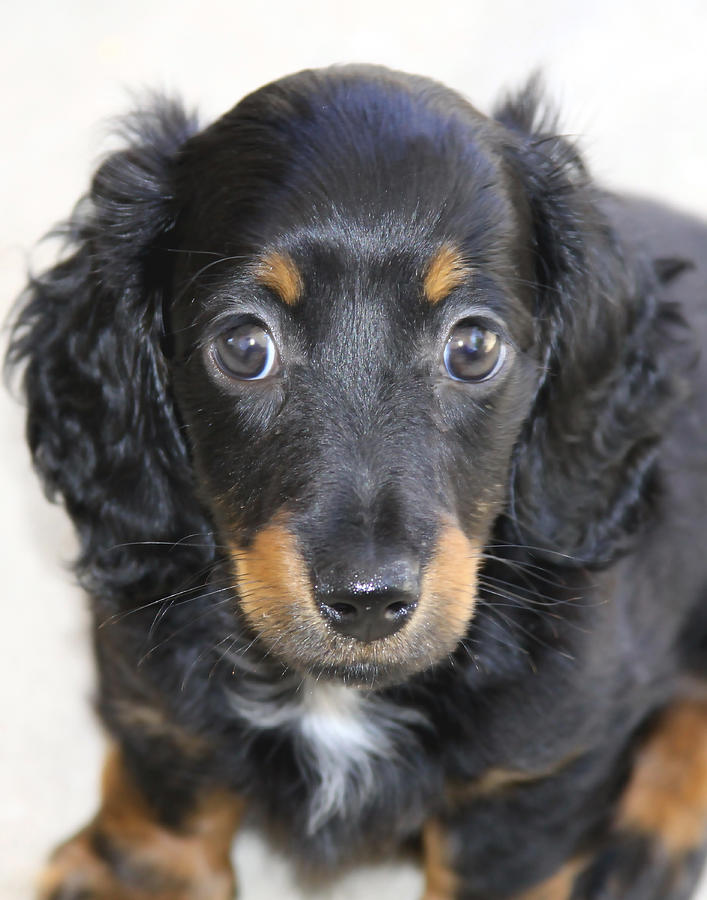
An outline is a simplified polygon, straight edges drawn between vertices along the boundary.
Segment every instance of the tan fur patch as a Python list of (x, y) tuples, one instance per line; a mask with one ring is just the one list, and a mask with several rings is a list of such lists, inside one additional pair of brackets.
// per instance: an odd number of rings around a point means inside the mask
[(457, 896), (458, 880), (452, 868), (451, 855), (446, 834), (440, 823), (436, 820), (430, 820), (423, 828), (422, 838), (425, 881), (425, 889), (422, 900), (452, 900)]
[(622, 799), (618, 819), (619, 827), (657, 838), (672, 855), (682, 855), (700, 846), (707, 831), (707, 701), (690, 700), (677, 703), (665, 711), (639, 753), (628, 787)]
[(255, 266), (254, 273), (257, 281), (277, 294), (283, 302), (289, 306), (294, 306), (299, 302), (303, 289), (301, 274), (290, 256), (282, 252), (271, 252), (262, 257)]
[(293, 619), (305, 615), (312, 625), (321, 627), (320, 616), (316, 610), (306, 569), (293, 535), (286, 527), (286, 515), (275, 516), (273, 523), (260, 531), (249, 547), (235, 547), (232, 554), (237, 572), (241, 597), (240, 603), (251, 623), (272, 642), (278, 639), (282, 632), (293, 627)]
[(481, 798), (503, 794), (523, 785), (529, 784), (547, 777), (544, 773), (524, 772), (500, 768), (494, 768), (487, 771), (477, 779), (467, 782), (449, 781), (445, 786), (445, 799), (452, 808), (465, 806)]
[(399, 632), (376, 641), (364, 642), (337, 633), (322, 616), (316, 604), (306, 565), (288, 526), (288, 514), (283, 511), (274, 517), (272, 523), (258, 532), (250, 546), (232, 543), (231, 556), (238, 586), (240, 605), (255, 633), (290, 664), (307, 668), (314, 666), (352, 667), (361, 665), (405, 667), (413, 662), (416, 668), (427, 667), (455, 649), (473, 615), (479, 554), (457, 526), (449, 523), (443, 525), (434, 555), (423, 571), (420, 598), (417, 609)]
[(242, 816), (243, 804), (237, 797), (225, 793), (212, 795), (204, 799), (177, 831), (165, 828), (151, 810), (126, 771), (120, 753), (113, 751), (109, 756), (104, 770), (102, 807), (93, 822), (54, 853), (39, 885), (41, 900), (48, 900), (62, 890), (120, 900), (227, 900), (233, 896), (234, 882), (229, 856), (232, 838)]
[(445, 298), (453, 289), (461, 285), (471, 273), (471, 269), (465, 262), (459, 251), (449, 244), (444, 244), (431, 259), (426, 272), (423, 285), (426, 298), (430, 304), (435, 305)]
[(199, 756), (207, 747), (206, 743), (199, 737), (191, 734), (170, 719), (164, 711), (155, 705), (131, 700), (113, 701), (112, 707), (115, 715), (122, 724), (129, 728), (137, 728), (149, 735), (164, 738), (180, 749), (186, 755), (192, 757)]
[(446, 792), (447, 802), (453, 806), (457, 806), (472, 802), (481, 797), (486, 797), (505, 793), (526, 785), (531, 784), (555, 777), (580, 757), (583, 751), (579, 749), (566, 755), (544, 769), (526, 771), (500, 767), (490, 768), (479, 777), (472, 781), (464, 782), (451, 782), (446, 785)]
[(478, 552), (458, 526), (448, 523), (443, 526), (434, 554), (424, 569), (422, 582), (420, 608), (429, 608), (443, 604), (447, 629), (460, 637), (464, 633), (473, 614), (476, 592), (476, 574), (479, 558)]
[(569, 900), (576, 879), (586, 862), (580, 858), (576, 858), (566, 863), (552, 876), (547, 880), (515, 897), (514, 900)]

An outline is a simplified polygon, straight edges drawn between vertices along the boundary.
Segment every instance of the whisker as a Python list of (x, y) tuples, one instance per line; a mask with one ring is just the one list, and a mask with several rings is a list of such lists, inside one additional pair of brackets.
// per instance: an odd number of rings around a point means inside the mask
[[(526, 569), (533, 577), (543, 581), (548, 584), (559, 587), (568, 587), (565, 581), (550, 577), (552, 573), (547, 567), (521, 560), (512, 559), (490, 553), (486, 550), (483, 550), (480, 555), (482, 559), (489, 560), (521, 571)], [(522, 549), (522, 545), (510, 544), (490, 544), (489, 547), (502, 549), (506, 547), (510, 549)], [(593, 583), (589, 581), (588, 586), (592, 587)]]
[(112, 545), (106, 549), (113, 550), (135, 547), (160, 547), (165, 546), (173, 549), (185, 545), (189, 548), (202, 549), (210, 549), (214, 548), (223, 550), (228, 549), (226, 545), (221, 545), (213, 543), (192, 543), (191, 538), (197, 535), (192, 535), (181, 538), (176, 541), (138, 541), (126, 542)]
[(198, 615), (194, 617), (187, 623), (175, 630), (158, 643), (153, 645), (140, 659), (137, 664), (139, 668), (159, 649), (163, 647), (177, 636), (192, 628), (195, 623), (214, 613), (219, 607), (230, 601), (230, 597), (209, 606)]
[(172, 247), (164, 248), (165, 252), (177, 254), (192, 255), (207, 255), (221, 258), (225, 258), (222, 253), (215, 251), (187, 249)]
[(510, 618), (507, 614), (496, 608), (495, 604), (489, 604), (485, 608), (505, 622), (508, 627), (514, 630), (517, 630), (523, 633), (533, 641), (539, 645), (551, 651), (559, 654), (571, 660), (576, 659), (573, 655), (566, 651), (560, 648), (547, 643), (538, 635), (526, 628), (519, 622)]
[(194, 273), (184, 285), (182, 285), (175, 298), (176, 303), (182, 299), (185, 293), (190, 290), (194, 283), (208, 271), (217, 265), (228, 262), (238, 260), (248, 259), (248, 257), (243, 255), (231, 255), (229, 256), (219, 256), (203, 266)]
[(183, 693), (186, 688), (189, 679), (201, 660), (215, 652), (221, 645), (230, 640), (231, 642), (228, 648), (220, 654), (219, 658), (215, 661), (207, 676), (209, 680), (213, 677), (215, 671), (219, 664), (237, 641), (239, 636), (227, 635), (215, 644), (201, 651), (191, 663), (185, 672), (181, 684), (180, 689)]
[(490, 593), (517, 599), (520, 603), (543, 609), (559, 606), (565, 606), (578, 603), (582, 598), (578, 596), (563, 598), (554, 598), (532, 590), (525, 593), (520, 592), (515, 584), (490, 576), (484, 575), (479, 577), (478, 582), (479, 586), (484, 587)]
[[(159, 626), (169, 611), (192, 602), (199, 600), (204, 600), (223, 592), (233, 590), (229, 584), (224, 586), (214, 589), (205, 593), (201, 593), (196, 596), (176, 601), (166, 602), (157, 612), (155, 616), (148, 632), (148, 636), (152, 637)], [(229, 598), (224, 598), (224, 601)]]
[[(207, 587), (212, 583), (208, 579), (201, 583), (149, 601), (139, 606), (113, 614), (101, 622), (98, 626), (99, 629), (122, 621), (129, 616), (143, 611), (153, 606), (164, 603), (175, 598), (191, 593), (196, 593)], [(214, 568), (215, 564), (211, 561), (209, 564), (193, 574), (192, 578), (197, 579), (205, 575), (209, 570)]]

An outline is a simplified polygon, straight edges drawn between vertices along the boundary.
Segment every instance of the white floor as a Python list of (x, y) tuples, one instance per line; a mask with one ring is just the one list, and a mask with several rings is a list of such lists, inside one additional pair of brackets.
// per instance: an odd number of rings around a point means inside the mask
[[(127, 108), (127, 89), (155, 86), (177, 90), (212, 116), (230, 107), (244, 92), (291, 70), (333, 62), (369, 61), (431, 75), (461, 90), (483, 109), (500, 88), (515, 84), (538, 65), (565, 112), (566, 132), (579, 134), (596, 173), (609, 184), (653, 194), (707, 216), (707, 58), (707, 5), (696, 0), (625, 2), (621, 0), (501, 0), (429, 3), (418, 0), (351, 0), (343, 5), (321, 0), (251, 2), (214, 0), (176, 4), (161, 0), (80, 0), (8, 2), (3, 5), (0, 41), (0, 95), (2, 114), (0, 222), (0, 316), (21, 287), (32, 244), (57, 220), (65, 215), (86, 185), (90, 165), (102, 149), (103, 119)], [(0, 391), (0, 421), (6, 433), (2, 442), (0, 544), (4, 587), (0, 645), (0, 900), (29, 900), (33, 875), (47, 849), (90, 815), (95, 796), (102, 742), (90, 713), (91, 676), (84, 605), (65, 566), (73, 554), (73, 538), (62, 513), (45, 503), (26, 462), (20, 407)], [(245, 834), (236, 850), (243, 900), (300, 900), (287, 867), (252, 834)], [(322, 893), (318, 900), (350, 900), (392, 897), (413, 900), (419, 891), (419, 874), (407, 866), (362, 872)]]

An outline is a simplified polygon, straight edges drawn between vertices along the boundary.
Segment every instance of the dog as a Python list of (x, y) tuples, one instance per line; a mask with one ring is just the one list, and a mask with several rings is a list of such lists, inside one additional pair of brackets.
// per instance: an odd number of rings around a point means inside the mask
[(678, 900), (689, 897), (698, 879), (707, 824), (707, 562), (707, 391), (700, 349), (707, 339), (707, 226), (644, 199), (609, 194), (593, 182), (575, 145), (561, 135), (535, 81), (485, 116), (456, 93), (428, 79), (364, 65), (301, 72), (263, 87), (205, 129), (175, 101), (155, 97), (124, 126), (125, 145), (100, 164), (89, 192), (63, 230), (68, 250), (55, 266), (31, 280), (21, 301), (7, 362), (23, 371), (29, 446), (50, 497), (63, 501), (81, 540), (76, 570), (92, 602), (100, 716), (111, 738), (99, 811), (93, 821), (54, 853), (41, 879), (42, 900), (225, 900), (235, 893), (229, 848), (243, 815), (252, 816), (309, 872), (325, 872), (407, 848), (421, 852), (427, 900)]

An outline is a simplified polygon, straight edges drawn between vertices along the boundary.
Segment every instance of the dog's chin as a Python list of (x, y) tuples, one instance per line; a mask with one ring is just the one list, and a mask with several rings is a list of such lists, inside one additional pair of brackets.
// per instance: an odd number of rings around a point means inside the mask
[(341, 684), (347, 687), (356, 688), (364, 690), (373, 690), (391, 687), (403, 683), (416, 673), (415, 669), (409, 666), (388, 664), (384, 666), (372, 664), (345, 665), (337, 666), (313, 664), (307, 667), (306, 674), (318, 681)]
[(373, 690), (391, 687), (402, 684), (414, 676), (424, 672), (438, 665), (439, 660), (432, 659), (428, 656), (412, 658), (404, 656), (398, 659), (388, 653), (386, 660), (376, 659), (367, 660), (363, 659), (334, 661), (311, 658), (304, 660), (300, 657), (288, 660), (281, 659), (289, 669), (294, 670), (303, 675), (321, 682), (342, 684), (348, 687)]

